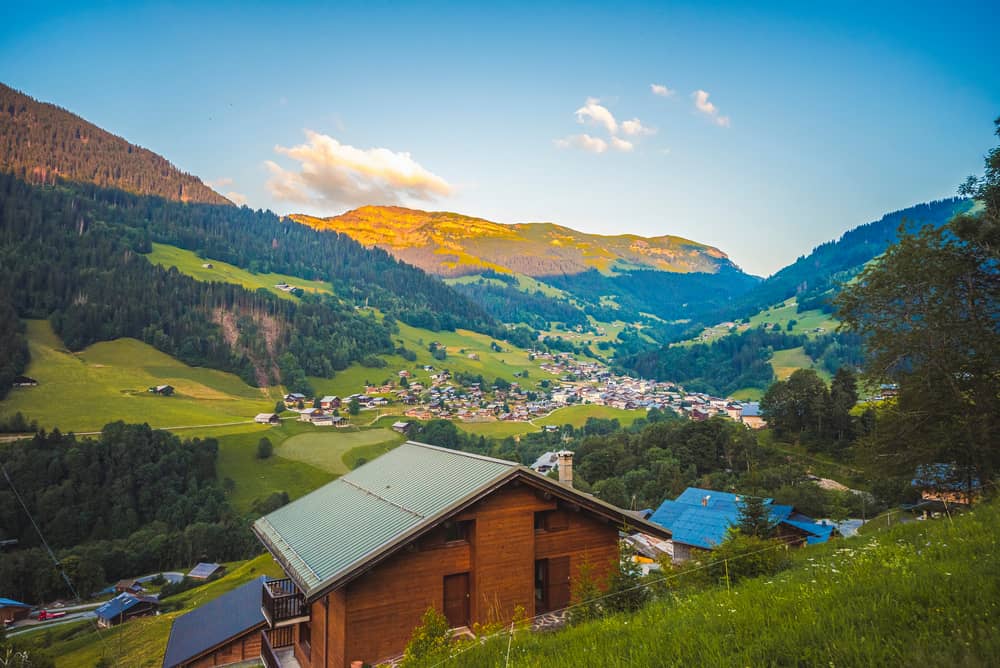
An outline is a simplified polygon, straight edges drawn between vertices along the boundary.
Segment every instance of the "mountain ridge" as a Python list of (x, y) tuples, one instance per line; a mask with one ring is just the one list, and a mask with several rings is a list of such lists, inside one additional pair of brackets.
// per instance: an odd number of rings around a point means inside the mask
[(103, 187), (120, 189), (138, 195), (153, 195), (176, 201), (233, 206), (232, 202), (212, 189), (196, 176), (183, 172), (162, 156), (103, 129), (72, 112), (53, 104), (37, 100), (0, 82), (0, 170), (10, 172), (27, 182), (42, 185), (53, 184), (60, 179), (89, 183)]
[(566, 226), (548, 222), (504, 224), (473, 216), (443, 211), (425, 211), (395, 206), (364, 206), (337, 216), (323, 218), (301, 214), (289, 214), (288, 219), (318, 229), (333, 230), (350, 236), (364, 245), (381, 247), (397, 257), (430, 273), (445, 277), (456, 277), (478, 274), (485, 270), (522, 274), (536, 278), (582, 273), (594, 269), (610, 277), (622, 272), (649, 269), (674, 273), (717, 273), (722, 269), (739, 269), (721, 249), (674, 235), (647, 237), (633, 234), (603, 235), (582, 232)]

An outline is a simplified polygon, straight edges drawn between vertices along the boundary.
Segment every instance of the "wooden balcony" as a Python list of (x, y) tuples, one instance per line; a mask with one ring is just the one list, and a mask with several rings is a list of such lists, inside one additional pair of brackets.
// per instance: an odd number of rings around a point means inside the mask
[(291, 579), (286, 578), (277, 580), (266, 581), (262, 595), (262, 610), (271, 628), (288, 626), (309, 620), (309, 610), (302, 594)]
[[(265, 668), (301, 668), (300, 664), (295, 658), (290, 642), (291, 633), (288, 633), (289, 643), (286, 647), (279, 644), (282, 635), (274, 630), (269, 631), (265, 629), (261, 631), (261, 650), (260, 659)], [(283, 627), (290, 632), (292, 627)]]

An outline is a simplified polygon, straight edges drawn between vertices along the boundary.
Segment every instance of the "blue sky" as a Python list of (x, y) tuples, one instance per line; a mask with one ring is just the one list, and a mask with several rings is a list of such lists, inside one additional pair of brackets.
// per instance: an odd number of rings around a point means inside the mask
[(994, 144), (992, 120), (1000, 114), (1000, 71), (995, 44), (1000, 14), (990, 3), (635, 3), (628, 5), (511, 3), (485, 8), (455, 4), (346, 7), (300, 4), (104, 3), (86, 6), (46, 2), (7, 7), (0, 29), (0, 81), (69, 110), (166, 158), (254, 207), (332, 216), (366, 201), (456, 211), (507, 223), (549, 221), (596, 233), (674, 234), (718, 246), (749, 272), (767, 275), (843, 231), (914, 203), (953, 195), (964, 176), (981, 170), (983, 153)]

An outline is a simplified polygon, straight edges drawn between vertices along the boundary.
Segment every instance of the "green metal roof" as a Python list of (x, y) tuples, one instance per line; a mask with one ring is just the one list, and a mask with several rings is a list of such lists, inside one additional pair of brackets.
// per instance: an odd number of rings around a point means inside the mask
[(308, 597), (347, 574), (356, 567), (464, 501), (521, 468), (515, 463), (408, 441), (388, 453), (255, 522), (253, 529)]

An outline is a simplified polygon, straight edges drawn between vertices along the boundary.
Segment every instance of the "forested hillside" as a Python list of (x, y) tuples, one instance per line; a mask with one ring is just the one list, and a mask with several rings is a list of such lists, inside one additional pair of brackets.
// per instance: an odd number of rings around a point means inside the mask
[[(11, 175), (0, 175), (0, 257), (5, 270), (0, 276), (0, 294), (8, 294), (20, 317), (47, 318), (70, 348), (79, 349), (96, 341), (128, 336), (140, 339), (186, 362), (232, 371), (255, 384), (283, 383), (302, 387), (305, 375), (324, 377), (372, 354), (391, 351), (390, 323), (359, 315), (353, 304), (367, 302), (405, 321), (422, 327), (491, 329), (494, 323), (481, 309), (438, 280), (377, 250), (368, 250), (344, 236), (287, 224), (271, 213), (226, 206), (184, 204), (85, 185), (34, 187)], [(338, 296), (305, 296), (297, 303), (264, 291), (250, 291), (234, 284), (201, 282), (150, 263), (143, 256), (155, 241), (172, 244), (259, 271), (273, 271), (331, 282)], [(14, 351), (4, 359), (19, 359)]]
[(60, 179), (83, 182), (120, 189), (137, 194), (155, 195), (177, 201), (230, 205), (229, 200), (215, 192), (195, 176), (181, 172), (163, 157), (112, 134), (57, 106), (41, 102), (0, 83), (0, 170), (10, 172), (31, 183), (54, 184)]
[(72, 595), (39, 540), (32, 517), (50, 546), (57, 551), (63, 567), (83, 598), (117, 579), (193, 561), (203, 557), (221, 561), (248, 557), (259, 549), (244, 522), (233, 515), (215, 473), (218, 445), (212, 438), (183, 440), (165, 431), (152, 431), (148, 425), (126, 425), (121, 422), (107, 425), (99, 437), (80, 439), (53, 431), (0, 449), (0, 462), (32, 515), (28, 518), (9, 485), (0, 488), (0, 536), (19, 540), (17, 548), (0, 559), (0, 589), (8, 596), (35, 603)]
[(840, 238), (817, 246), (809, 255), (801, 257), (765, 280), (733, 303), (733, 308), (723, 313), (721, 319), (731, 319), (749, 316), (764, 308), (797, 295), (800, 310), (821, 308), (830, 313), (833, 309), (830, 300), (838, 285), (851, 279), (872, 259), (882, 254), (899, 236), (898, 232), (901, 227), (910, 234), (926, 225), (941, 227), (955, 215), (972, 208), (972, 201), (964, 198), (949, 198), (921, 204), (886, 214), (879, 220), (858, 226), (844, 233)]

